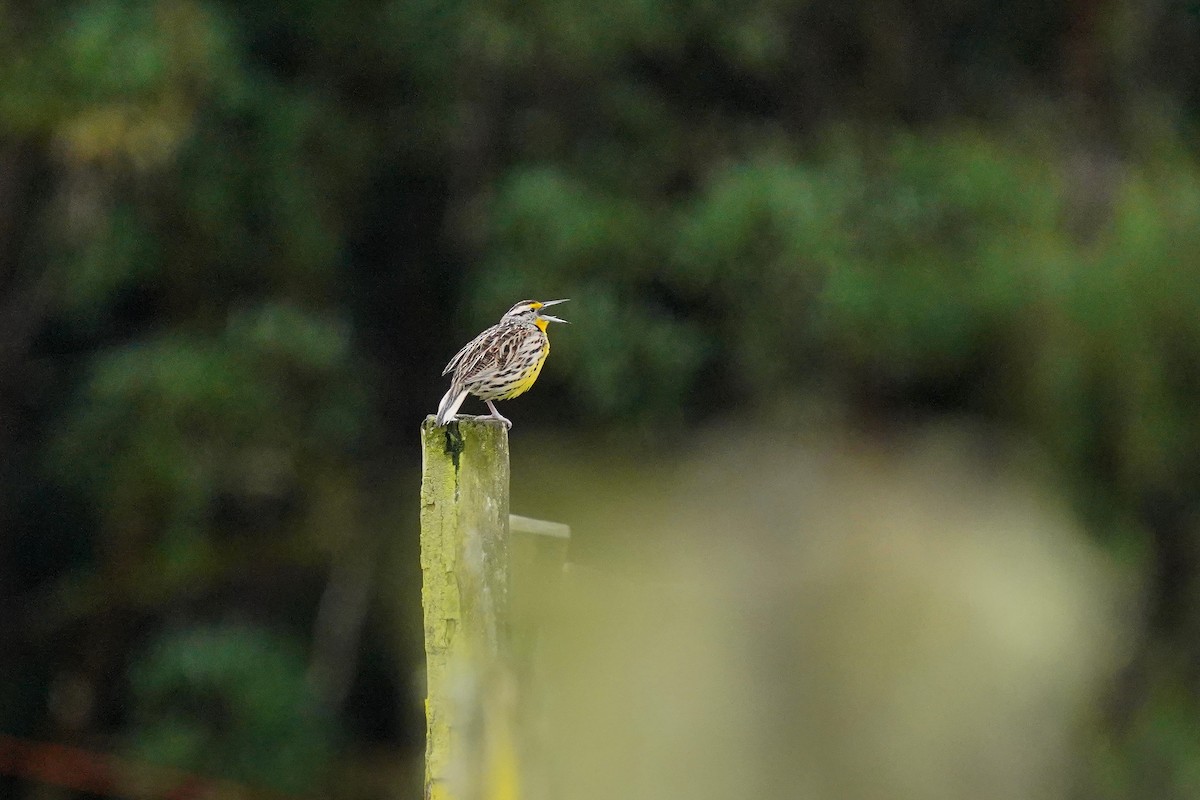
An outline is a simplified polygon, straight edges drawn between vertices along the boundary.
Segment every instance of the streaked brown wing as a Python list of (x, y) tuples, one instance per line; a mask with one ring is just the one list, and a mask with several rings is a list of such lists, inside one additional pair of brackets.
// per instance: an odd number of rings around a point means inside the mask
[(520, 324), (502, 324), (492, 331), (485, 341), (481, 341), (478, 353), (473, 352), (464, 357), (456, 373), (456, 379), (469, 388), (478, 387), (508, 373), (520, 358), (523, 344), (532, 335)]
[(468, 373), (486, 352), (501, 326), (497, 325), (485, 330), (461, 348), (448, 363), (442, 373), (443, 377), (457, 368), (459, 377)]
[(462, 347), (452, 358), (448, 363), (441, 374), (444, 376), (450, 373), (462, 359), (467, 352), (471, 350), (476, 340), (473, 340)]

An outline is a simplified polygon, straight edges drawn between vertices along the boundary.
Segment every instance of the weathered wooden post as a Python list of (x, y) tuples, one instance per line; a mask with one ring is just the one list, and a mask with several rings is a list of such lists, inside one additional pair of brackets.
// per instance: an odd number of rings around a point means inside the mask
[(440, 428), (430, 416), (422, 425), (423, 467), (421, 498), (421, 540), (422, 594), (427, 663), (427, 736), (425, 794), (427, 800), (509, 799), (518, 796), (512, 709), (516, 698), (508, 645), (509, 565), (509, 461), (507, 431), (499, 423), (467, 418)]

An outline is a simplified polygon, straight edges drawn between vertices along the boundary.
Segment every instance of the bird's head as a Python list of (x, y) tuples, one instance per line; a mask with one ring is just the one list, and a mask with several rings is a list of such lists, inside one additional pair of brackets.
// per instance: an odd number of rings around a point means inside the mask
[(552, 315), (542, 313), (545, 308), (568, 301), (566, 299), (543, 301), (526, 300), (517, 303), (505, 314), (502, 320), (513, 320), (532, 323), (544, 332), (550, 322), (568, 323), (568, 321)]

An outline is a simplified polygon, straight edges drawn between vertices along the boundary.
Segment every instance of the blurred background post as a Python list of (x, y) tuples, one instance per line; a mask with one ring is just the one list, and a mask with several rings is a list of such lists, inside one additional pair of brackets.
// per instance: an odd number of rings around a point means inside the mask
[(1200, 7), (1195, 3), (769, 0), (743, 2), (412, 0), (0, 0), (0, 719), (0, 797), (422, 797), (425, 736), (418, 425), (446, 389), (440, 370), (460, 345), (522, 298), (572, 297), (572, 312), (533, 391), (511, 402), (511, 511), (571, 526), (570, 567), (513, 598), (513, 630), (534, 681), (520, 686), (522, 793), (530, 797), (1074, 798), (1191, 800), (1200, 794), (1200, 174)]

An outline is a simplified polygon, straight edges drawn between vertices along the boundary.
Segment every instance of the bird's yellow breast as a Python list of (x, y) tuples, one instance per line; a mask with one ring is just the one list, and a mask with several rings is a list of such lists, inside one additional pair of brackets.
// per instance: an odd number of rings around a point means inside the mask
[(515, 382), (508, 393), (497, 399), (506, 400), (514, 398), (529, 390), (535, 383), (550, 351), (549, 337), (543, 337), (543, 346), (540, 354), (536, 360), (524, 374)]

